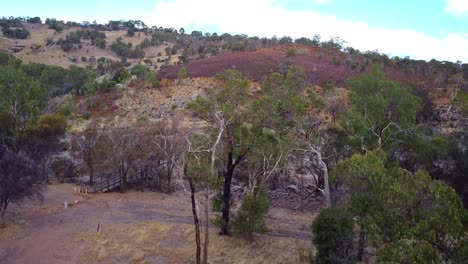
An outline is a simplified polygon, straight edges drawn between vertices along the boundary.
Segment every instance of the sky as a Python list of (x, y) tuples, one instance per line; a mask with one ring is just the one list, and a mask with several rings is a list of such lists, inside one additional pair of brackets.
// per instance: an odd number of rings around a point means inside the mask
[(403, 57), (408, 56), (414, 59), (460, 61), (468, 64), (468, 0), (134, 0), (130, 1), (118, 0), (40, 1), (34, 0), (17, 0), (3, 3), (0, 12), (0, 16), (39, 16), (43, 19), (48, 18), (55, 18), (67, 21), (95, 21), (102, 23), (111, 20), (121, 20), (138, 19), (144, 21), (147, 25), (179, 28), (183, 27), (187, 33), (196, 30), (213, 33), (246, 34), (250, 36), (269, 37), (275, 36), (305, 37), (311, 38), (319, 33), (324, 41), (332, 37), (339, 37), (346, 41), (346, 45), (363, 51), (374, 50), (393, 56)]

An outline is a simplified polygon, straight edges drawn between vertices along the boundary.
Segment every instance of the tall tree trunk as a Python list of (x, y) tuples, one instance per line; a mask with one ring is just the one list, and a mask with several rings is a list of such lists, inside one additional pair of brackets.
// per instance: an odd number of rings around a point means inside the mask
[(220, 235), (229, 235), (230, 208), (231, 192), (231, 187), (233, 175), (236, 167), (243, 159), (247, 154), (250, 149), (248, 148), (240, 155), (236, 159), (233, 163), (233, 153), (234, 145), (233, 140), (230, 140), (230, 150), (228, 153), (228, 159), (226, 165), (226, 170), (224, 174), (223, 200), (222, 211), (222, 217), (221, 230)]
[(220, 235), (229, 235), (229, 231), (230, 211), (231, 187), (232, 180), (233, 174), (233, 170), (230, 168), (225, 174), (224, 180), (223, 197), (222, 216), (221, 231)]
[(172, 163), (169, 158), (166, 163), (167, 165), (167, 173), (166, 171), (167, 175), (166, 175), (167, 177), (167, 192), (170, 193), (171, 193), (171, 185)]
[(196, 246), (196, 263), (198, 264), (202, 263), (200, 261), (201, 250), (200, 231), (200, 225), (197, 210), (195, 196), (195, 187), (193, 183), (193, 180), (189, 178), (189, 183), (191, 191), (191, 195), (192, 211), (194, 219), (195, 230)]
[(226, 165), (226, 170), (224, 174), (223, 198), (222, 211), (222, 217), (221, 230), (220, 235), (229, 235), (229, 231), (230, 209), (231, 188), (231, 184), (234, 170), (233, 169), (233, 143), (231, 139), (229, 145), (230, 149), (228, 153), (228, 159)]
[(323, 186), (324, 192), (324, 194), (327, 208), (331, 206), (331, 202), (330, 191), (329, 182), (328, 169), (326, 163), (322, 160), (319, 161), (323, 176), (323, 180), (324, 188)]
[(0, 228), (5, 226), (5, 222), (4, 218), (8, 204), (8, 202), (6, 201), (4, 201), (0, 208), (1, 212), (0, 213)]
[(126, 180), (127, 170), (125, 168), (124, 164), (122, 164), (120, 165), (121, 179), (121, 184), (120, 189), (122, 193), (126, 191), (127, 179)]
[(328, 167), (327, 166), (323, 159), (321, 152), (317, 149), (311, 146), (310, 147), (310, 148), (315, 155), (319, 166), (321, 171), (322, 171), (322, 181), (319, 182), (320, 187), (323, 188), (323, 193), (325, 197), (325, 201), (326, 205), (327, 208), (331, 206), (330, 190), (329, 183)]
[(94, 169), (92, 165), (87, 166), (89, 167), (89, 173), (90, 171), (89, 180), (89, 185), (93, 185), (94, 171)]
[(202, 263), (205, 264), (209, 263), (208, 262), (208, 255), (209, 235), (209, 193), (207, 188), (205, 191), (205, 233), (203, 251), (203, 259)]

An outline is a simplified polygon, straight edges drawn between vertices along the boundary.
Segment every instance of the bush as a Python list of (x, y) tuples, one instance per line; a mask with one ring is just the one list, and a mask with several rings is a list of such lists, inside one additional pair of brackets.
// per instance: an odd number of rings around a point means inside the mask
[(75, 177), (76, 175), (74, 162), (68, 158), (59, 157), (55, 157), (52, 161), (50, 166), (54, 177), (59, 183), (64, 183), (67, 178), (71, 179)]
[(269, 203), (267, 193), (263, 191), (259, 192), (259, 193), (251, 195), (252, 194), (247, 194), (242, 201), (242, 205), (239, 211), (235, 216), (232, 221), (232, 226), (234, 233), (244, 236), (248, 238), (252, 238), (254, 232), (266, 233), (265, 217), (269, 210)]
[(31, 17), (33, 18), (28, 18), (27, 21), (29, 23), (37, 24), (41, 24), (42, 22), (40, 17)]
[(140, 78), (145, 76), (149, 71), (149, 70), (146, 66), (139, 64), (137, 64), (131, 68), (130, 73), (133, 75), (135, 75)]
[(113, 80), (117, 82), (117, 83), (121, 83), (124, 82), (130, 78), (131, 76), (127, 69), (125, 68), (121, 68), (117, 70), (114, 76)]
[(352, 259), (352, 252), (353, 232), (354, 226), (352, 217), (345, 209), (339, 208), (330, 208), (322, 211), (313, 223), (312, 228), (314, 236), (313, 242), (315, 245), (318, 251), (316, 258), (317, 263), (350, 263)]
[(81, 116), (82, 116), (83, 119), (88, 120), (91, 116), (92, 114), (89, 112), (83, 112)]
[(2, 30), (3, 36), (10, 38), (19, 39), (25, 39), (29, 37), (30, 33), (29, 31), (23, 28), (17, 28), (3, 27)]
[(73, 112), (74, 107), (71, 95), (67, 95), (66, 99), (61, 104), (58, 112), (64, 116), (66, 117), (70, 116)]
[(42, 192), (44, 189), (44, 179), (42, 171), (36, 163), (22, 154), (17, 154), (7, 151), (2, 146), (0, 149), (0, 204), (2, 205), (0, 208), (0, 226), (4, 226), (4, 216), (8, 206), (11, 203), (19, 204), (27, 199), (36, 199), (43, 200)]

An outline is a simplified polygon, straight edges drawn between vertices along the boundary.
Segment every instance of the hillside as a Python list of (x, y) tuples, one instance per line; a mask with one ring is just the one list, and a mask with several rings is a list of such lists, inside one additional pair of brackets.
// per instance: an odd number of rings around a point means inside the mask
[(468, 94), (468, 63), (391, 57), (374, 51), (361, 51), (346, 46), (338, 37), (327, 40), (283, 37), (259, 38), (254, 36), (222, 34), (149, 26), (139, 20), (121, 20), (100, 24), (24, 17), (0, 18), (0, 247), (0, 263), (41, 264), (136, 263), (250, 263), (461, 263), (468, 258)]
[[(254, 81), (261, 82), (263, 78), (275, 72), (279, 72), (283, 68), (292, 65), (297, 65), (304, 68), (306, 72), (308, 82), (313, 85), (318, 85), (322, 86), (328, 83), (333, 84), (340, 87), (347, 86), (348, 79), (357, 77), (372, 71), (372, 60), (361, 56), (355, 56), (337, 51), (324, 48), (315, 48), (299, 45), (284, 45), (273, 48), (264, 48), (249, 52), (226, 52), (222, 54), (208, 58), (189, 62), (188, 64), (171, 67), (160, 70), (158, 75), (163, 78), (176, 79), (178, 70), (185, 65), (189, 77), (209, 77), (229, 69), (236, 69)], [(439, 88), (434, 80), (435, 76), (429, 74), (425, 75), (420, 73), (414, 74), (407, 73), (396, 65), (386, 65), (383, 69), (385, 73), (388, 77), (408, 84), (427, 89)]]

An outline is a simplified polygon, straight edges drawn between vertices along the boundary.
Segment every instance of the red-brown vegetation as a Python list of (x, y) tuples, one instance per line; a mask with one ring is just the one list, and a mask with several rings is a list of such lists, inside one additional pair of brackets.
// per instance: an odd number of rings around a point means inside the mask
[[(251, 52), (227, 52), (205, 59), (193, 61), (186, 64), (188, 77), (209, 77), (229, 69), (236, 69), (253, 81), (260, 81), (266, 76), (274, 72), (281, 71), (282, 67), (289, 65), (298, 65), (304, 68), (307, 74), (307, 79), (310, 84), (317, 85), (323, 85), (329, 83), (339, 86), (346, 87), (348, 78), (358, 77), (372, 69), (372, 60), (360, 55), (353, 55), (334, 50), (315, 47), (309, 47), (298, 45), (290, 45), (273, 48), (266, 48)], [(411, 85), (427, 89), (436, 88), (435, 76), (418, 73), (407, 73), (390, 62), (382, 69), (388, 77)], [(177, 65), (160, 70), (159, 77), (173, 79), (177, 78), (177, 72), (183, 65)]]

